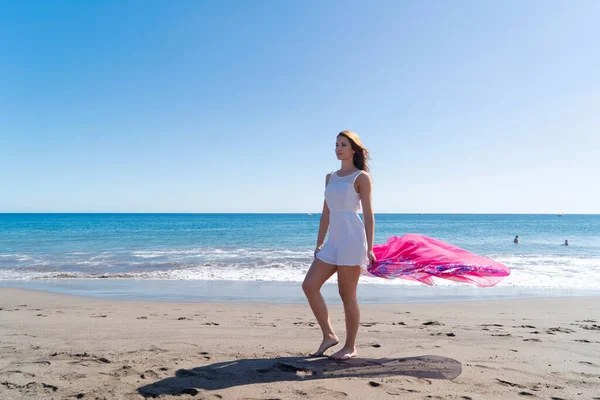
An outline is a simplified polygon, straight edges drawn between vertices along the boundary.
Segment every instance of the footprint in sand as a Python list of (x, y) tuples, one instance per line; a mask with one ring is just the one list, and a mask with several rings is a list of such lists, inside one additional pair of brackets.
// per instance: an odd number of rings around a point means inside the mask
[(371, 327), (376, 325), (378, 323), (374, 322), (370, 322), (366, 323), (360, 323), (361, 326), (366, 327)]
[(21, 391), (26, 390), (26, 394), (30, 394), (49, 391), (54, 392), (58, 390), (58, 387), (54, 386), (55, 385), (48, 384), (41, 382), (30, 382), (24, 385), (19, 385), (14, 383), (6, 382), (2, 382), (2, 385), (6, 386), (9, 389), (16, 389)]
[(35, 377), (35, 374), (22, 371), (18, 370), (9, 370), (11, 371), (6, 371), (2, 373), (4, 374), (15, 375), (19, 375), (31, 378)]
[(142, 317), (138, 317), (135, 319), (147, 319), (147, 317), (145, 316), (140, 316)]
[(147, 370), (143, 373), (140, 376), (141, 379), (147, 379), (145, 378), (154, 379), (158, 379), (159, 377), (159, 376), (155, 371), (150, 369), (151, 370)]
[(326, 398), (330, 398), (339, 399), (346, 398), (349, 396), (346, 392), (330, 390), (324, 387), (316, 387), (316, 388), (310, 391), (310, 395), (326, 395)]
[(72, 382), (77, 379), (83, 379), (87, 377), (87, 375), (86, 374), (70, 372), (66, 374), (60, 374), (59, 376), (61, 380)]
[(374, 388), (380, 388), (380, 389), (385, 391), (387, 394), (397, 396), (402, 395), (408, 393), (419, 393), (419, 390), (392, 387), (388, 385), (373, 381), (368, 381), (368, 385)]
[(304, 325), (312, 327), (316, 326), (315, 325), (315, 323), (313, 322), (295, 322), (292, 324), (297, 325)]
[(270, 323), (253, 323), (250, 325), (254, 326), (269, 327), (276, 327), (276, 324)]
[[(79, 359), (75, 361), (70, 362), (73, 364), (79, 364), (85, 362), (92, 361), (106, 364), (111, 363), (111, 361), (104, 357), (99, 357), (88, 354), (90, 353), (85, 352), (83, 353), (79, 353), (71, 354), (63, 353), (70, 357), (74, 357)], [(62, 353), (54, 353), (50, 356), (54, 357), (55, 356)]]
[(12, 333), (9, 335), (5, 335), (8, 336), (23, 336), (36, 337), (38, 336), (27, 334), (29, 333)]
[(590, 325), (582, 326), (583, 329), (588, 330), (600, 330), (600, 325), (592, 324), (594, 325), (588, 326)]
[(423, 323), (422, 324), (422, 325), (427, 326), (443, 326), (443, 324), (437, 321), (428, 321)]
[(504, 380), (497, 378), (496, 380), (501, 384), (506, 386), (515, 387), (522, 389), (526, 389), (527, 387), (521, 384), (509, 382), (509, 381)]
[(575, 330), (570, 329), (566, 328), (557, 327), (553, 328), (549, 328), (547, 332), (549, 334), (554, 334), (554, 332), (565, 333), (569, 334), (575, 332)]
[(143, 349), (128, 351), (123, 354), (139, 354), (144, 352), (157, 353), (164, 353), (169, 351), (166, 349), (160, 348), (156, 346), (152, 345), (147, 349)]
[(110, 375), (111, 375), (118, 378), (122, 378), (141, 374), (132, 367), (128, 365), (123, 365), (122, 367), (114, 370), (113, 371)]

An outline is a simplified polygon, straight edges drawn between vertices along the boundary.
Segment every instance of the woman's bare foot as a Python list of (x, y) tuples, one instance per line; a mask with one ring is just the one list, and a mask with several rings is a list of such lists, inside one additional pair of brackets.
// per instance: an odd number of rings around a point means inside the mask
[(333, 335), (328, 337), (324, 339), (323, 340), (320, 346), (316, 352), (310, 354), (310, 356), (315, 357), (321, 357), (327, 349), (338, 344), (339, 340), (337, 336)]
[(347, 360), (356, 356), (357, 352), (356, 347), (352, 348), (343, 347), (343, 348), (338, 351), (329, 357), (332, 359), (335, 360)]

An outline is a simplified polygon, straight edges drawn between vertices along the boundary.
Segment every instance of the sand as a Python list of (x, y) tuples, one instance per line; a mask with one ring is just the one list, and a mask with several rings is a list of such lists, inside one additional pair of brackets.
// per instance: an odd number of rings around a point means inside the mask
[[(343, 362), (305, 356), (317, 348), (322, 336), (307, 304), (219, 303), (185, 303), (106, 300), (17, 289), (2, 288), (0, 292), (0, 399), (138, 399), (158, 397), (168, 399), (533, 399), (600, 399), (600, 298), (596, 297), (415, 304), (371, 304), (361, 306), (362, 321), (358, 339), (359, 355), (354, 360)], [(344, 336), (343, 308), (339, 305), (330, 306), (330, 315), (338, 336)]]

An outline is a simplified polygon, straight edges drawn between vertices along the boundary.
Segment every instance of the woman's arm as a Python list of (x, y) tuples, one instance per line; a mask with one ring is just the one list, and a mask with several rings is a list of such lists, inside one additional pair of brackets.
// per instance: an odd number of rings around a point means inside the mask
[[(329, 227), (330, 217), (330, 211), (326, 202), (324, 200), (322, 213), (321, 215), (318, 234), (316, 246), (315, 253), (322, 247)], [(329, 181), (331, 173), (326, 175), (326, 187)]]
[(374, 215), (372, 208), (372, 194), (371, 196), (372, 189), (370, 176), (365, 173), (361, 173), (357, 180), (358, 191), (362, 205), (363, 216), (367, 242), (367, 251), (370, 262), (375, 261), (373, 253), (374, 229), (375, 228)]

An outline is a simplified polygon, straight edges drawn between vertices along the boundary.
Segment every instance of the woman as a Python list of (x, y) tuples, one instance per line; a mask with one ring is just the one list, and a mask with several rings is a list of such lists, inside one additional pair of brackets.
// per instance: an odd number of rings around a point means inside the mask
[[(369, 154), (357, 135), (350, 131), (342, 131), (337, 136), (335, 152), (337, 157), (341, 162), (341, 168), (337, 171), (327, 174), (326, 179), (325, 200), (321, 217), (314, 260), (305, 278), (302, 287), (323, 334), (323, 341), (316, 352), (311, 356), (322, 356), (325, 351), (339, 342), (330, 322), (326, 304), (320, 292), (320, 287), (337, 271), (339, 292), (344, 306), (346, 325), (346, 340), (343, 348), (331, 356), (332, 359), (344, 360), (357, 356), (356, 339), (359, 326), (360, 314), (356, 293), (359, 277), (371, 262), (375, 261), (373, 250), (374, 224), (374, 216), (371, 203), (371, 182), (367, 163)], [(364, 225), (358, 214), (362, 203)], [(329, 233), (327, 242), (323, 245), (328, 229)]]

